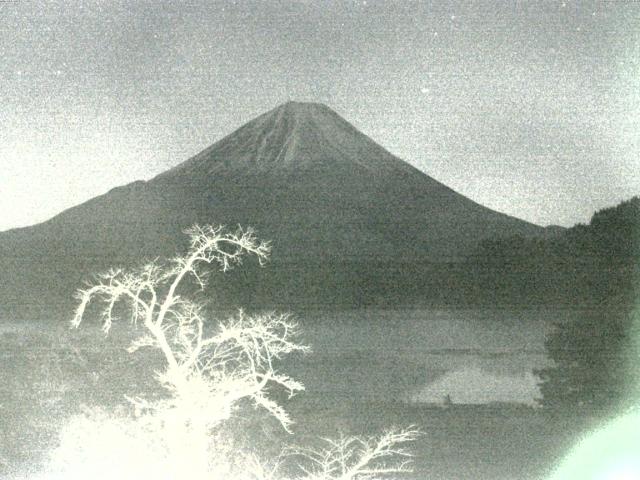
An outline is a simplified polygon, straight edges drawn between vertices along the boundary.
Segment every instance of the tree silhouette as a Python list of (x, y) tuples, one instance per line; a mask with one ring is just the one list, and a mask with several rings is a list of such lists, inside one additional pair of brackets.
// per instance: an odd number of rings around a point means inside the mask
[[(61, 435), (60, 447), (54, 452), (55, 468), (64, 479), (77, 473), (78, 462), (84, 465), (82, 475), (92, 477), (104, 474), (104, 466), (118, 464), (117, 478), (137, 478), (141, 475), (170, 479), (186, 478), (197, 479), (236, 478), (261, 480), (286, 478), (280, 471), (281, 457), (264, 462), (253, 452), (237, 451), (225, 435), (224, 427), (247, 400), (266, 412), (288, 432), (292, 421), (285, 409), (270, 396), (274, 389), (283, 389), (291, 395), (304, 389), (302, 384), (277, 370), (277, 361), (292, 352), (308, 352), (308, 347), (298, 342), (298, 326), (287, 314), (248, 315), (241, 311), (225, 320), (209, 324), (203, 303), (187, 299), (194, 285), (205, 288), (210, 271), (204, 268), (212, 263), (224, 272), (241, 263), (248, 254), (265, 263), (270, 251), (269, 244), (257, 240), (252, 229), (228, 233), (222, 227), (194, 226), (186, 232), (191, 238), (186, 255), (178, 256), (165, 265), (155, 261), (133, 270), (113, 269), (97, 277), (97, 281), (78, 292), (79, 303), (71, 324), (77, 328), (82, 324), (93, 303), (98, 303), (103, 332), (108, 333), (119, 320), (118, 314), (124, 313), (132, 324), (141, 326), (144, 333), (130, 344), (129, 353), (148, 347), (161, 352), (165, 367), (154, 375), (166, 394), (160, 399), (128, 398), (135, 409), (134, 419), (93, 411), (71, 421)], [(418, 431), (410, 429), (390, 431), (378, 438), (345, 437), (321, 450), (298, 450), (286, 458), (301, 455), (311, 466), (299, 465), (297, 479), (374, 479), (408, 471), (407, 452), (397, 445), (416, 439)], [(97, 444), (95, 433), (98, 429), (102, 436)], [(132, 465), (122, 464), (122, 458), (128, 459)]]

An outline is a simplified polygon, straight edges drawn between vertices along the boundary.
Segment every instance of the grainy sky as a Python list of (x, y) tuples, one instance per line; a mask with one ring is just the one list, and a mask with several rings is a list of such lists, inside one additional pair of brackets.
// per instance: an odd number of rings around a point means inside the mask
[(640, 193), (640, 2), (617, 0), (599, 2), (547, 1), (404, 2), (350, 1), (140, 1), (0, 0), (0, 230), (35, 223), (118, 185), (150, 177), (181, 162), (255, 116), (289, 99), (325, 103), (390, 151), (477, 202), (536, 223), (570, 225), (588, 220), (593, 211)]

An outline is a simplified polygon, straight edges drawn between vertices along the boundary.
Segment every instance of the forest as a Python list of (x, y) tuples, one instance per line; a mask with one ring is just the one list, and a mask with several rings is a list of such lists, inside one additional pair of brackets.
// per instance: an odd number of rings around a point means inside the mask
[[(501, 272), (509, 278), (522, 280), (509, 286), (511, 295), (521, 298), (528, 296), (584, 309), (584, 313), (573, 321), (557, 325), (555, 330), (546, 340), (546, 351), (556, 365), (536, 372), (541, 377), (542, 405), (550, 407), (566, 407), (587, 406), (607, 410), (616, 409), (633, 404), (637, 398), (639, 374), (637, 358), (640, 353), (638, 339), (640, 318), (638, 309), (640, 244), (640, 197), (634, 197), (615, 206), (595, 212), (588, 225), (579, 224), (569, 229), (541, 238), (527, 238), (519, 237), (483, 242), (475, 255), (467, 261), (477, 267), (481, 265), (490, 272)], [(528, 272), (520, 277), (519, 272)]]

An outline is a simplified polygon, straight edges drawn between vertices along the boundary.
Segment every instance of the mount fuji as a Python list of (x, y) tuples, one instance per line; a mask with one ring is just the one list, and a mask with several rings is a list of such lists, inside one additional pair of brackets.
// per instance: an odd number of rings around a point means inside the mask
[(271, 264), (262, 270), (252, 266), (240, 269), (223, 281), (214, 282), (216, 302), (277, 304), (286, 301), (316, 304), (360, 304), (383, 298), (400, 300), (408, 295), (419, 296), (430, 265), (454, 264), (463, 259), (482, 239), (543, 235), (544, 228), (484, 207), (456, 192), (388, 152), (333, 111), (322, 104), (288, 102), (256, 118), (197, 155), (150, 180), (130, 183), (65, 211), (42, 224), (0, 233), (0, 265), (4, 286), (0, 292), (0, 305), (12, 314), (26, 307), (46, 310), (66, 302), (85, 277), (114, 265), (134, 266), (146, 259), (172, 256), (187, 245), (183, 230), (194, 223), (254, 227), (260, 238), (272, 241)]

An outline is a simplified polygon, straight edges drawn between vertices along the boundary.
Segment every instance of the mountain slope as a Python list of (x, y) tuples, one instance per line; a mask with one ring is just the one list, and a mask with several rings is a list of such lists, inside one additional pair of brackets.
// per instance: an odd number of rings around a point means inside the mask
[[(355, 274), (361, 285), (376, 289), (389, 265), (458, 261), (482, 239), (522, 235), (542, 235), (542, 228), (483, 207), (464, 197), (387, 152), (325, 105), (290, 102), (260, 116), (189, 160), (147, 182), (134, 182), (70, 209), (41, 225), (0, 233), (0, 259), (8, 286), (0, 302), (13, 307), (67, 295), (84, 276), (114, 264), (132, 265), (147, 257), (166, 256), (185, 246), (183, 229), (194, 223), (254, 226), (262, 238), (270, 239), (274, 245), (270, 275), (279, 280), (265, 279), (285, 290), (292, 288), (292, 275), (314, 282), (317, 286), (299, 294), (306, 297), (321, 289), (328, 302)], [(247, 274), (235, 287), (251, 292)]]

